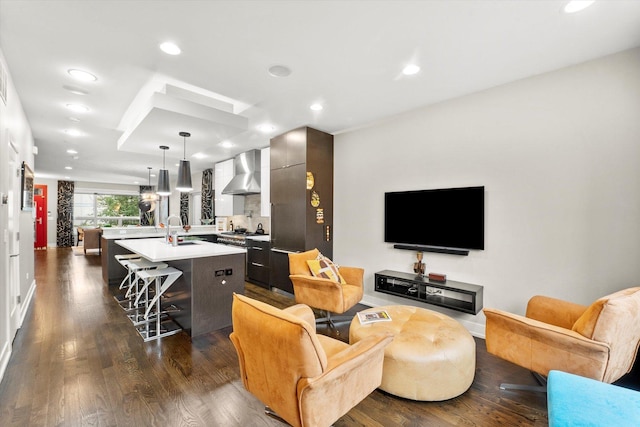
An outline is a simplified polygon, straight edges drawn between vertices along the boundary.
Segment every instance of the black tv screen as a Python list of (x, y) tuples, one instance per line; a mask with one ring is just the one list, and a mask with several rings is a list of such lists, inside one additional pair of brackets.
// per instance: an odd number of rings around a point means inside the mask
[(384, 241), (390, 243), (446, 248), (471, 249), (484, 249), (484, 186), (473, 187), (394, 192), (385, 193), (385, 232)]

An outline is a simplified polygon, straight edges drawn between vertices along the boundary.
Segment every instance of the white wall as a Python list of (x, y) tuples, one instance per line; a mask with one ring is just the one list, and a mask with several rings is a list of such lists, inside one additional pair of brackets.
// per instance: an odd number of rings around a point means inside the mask
[[(3, 54), (0, 49), (0, 64), (8, 72), (7, 85), (7, 104), (0, 100), (0, 196), (8, 194), (11, 190), (10, 174), (14, 172), (9, 167), (9, 139), (17, 146), (19, 161), (26, 161), (33, 170), (34, 166), (33, 148), (34, 144), (30, 127), (12, 82), (10, 72)], [(34, 222), (33, 211), (20, 211), (18, 223), (9, 223), (8, 217), (8, 205), (0, 202), (0, 236), (7, 236), (12, 233), (20, 232), (19, 251), (19, 291), (22, 302), (20, 306), (20, 319), (23, 319), (28, 308), (35, 288), (34, 267)], [(0, 379), (3, 374), (10, 355), (13, 336), (10, 326), (9, 309), (9, 300), (10, 290), (8, 280), (8, 239), (2, 237), (0, 241)], [(21, 197), (17, 195), (18, 203)]]
[[(640, 50), (634, 50), (501, 86), (486, 91), (403, 114), (366, 128), (335, 136), (335, 230), (334, 257), (339, 264), (365, 267), (365, 302), (372, 304), (412, 304), (410, 300), (392, 297), (373, 291), (374, 272), (386, 269), (410, 272), (416, 253), (397, 249), (383, 242), (384, 191), (442, 188), (484, 185), (486, 190), (485, 251), (471, 251), (469, 257), (425, 253), (426, 270), (445, 273), (449, 279), (484, 285), (484, 307), (495, 307), (523, 314), (528, 298), (535, 294), (544, 294), (586, 304), (607, 293), (640, 284)], [(458, 319), (474, 333), (483, 337), (485, 317), (440, 310)], [(420, 208), (406, 214), (406, 227), (421, 227)]]

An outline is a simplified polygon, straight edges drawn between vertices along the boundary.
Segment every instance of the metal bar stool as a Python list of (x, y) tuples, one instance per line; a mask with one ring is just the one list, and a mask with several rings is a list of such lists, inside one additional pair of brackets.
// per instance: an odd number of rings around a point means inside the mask
[(175, 334), (182, 330), (167, 314), (163, 312), (161, 305), (161, 297), (172, 284), (182, 275), (182, 271), (172, 267), (159, 269), (149, 269), (137, 271), (136, 275), (143, 283), (140, 293), (142, 294), (147, 292), (151, 284), (155, 283), (155, 293), (151, 300), (145, 303), (144, 320), (139, 323), (138, 331), (145, 341), (163, 337)]
[(123, 266), (127, 271), (126, 275), (121, 282), (119, 286), (121, 290), (128, 286), (133, 278), (133, 272), (128, 268), (128, 264), (133, 260), (140, 260), (141, 256), (137, 254), (122, 254), (120, 255), (115, 255), (114, 259), (115, 258), (119, 264)]
[(139, 309), (141, 301), (146, 304), (148, 297), (148, 290), (145, 288), (145, 297), (143, 301), (140, 296), (142, 292), (139, 287), (140, 281), (137, 273), (141, 271), (153, 269), (163, 269), (168, 267), (168, 264), (161, 262), (155, 262), (149, 261), (143, 258), (138, 259), (132, 259), (127, 262), (127, 268), (129, 272), (127, 289), (120, 304), (125, 311), (131, 312), (130, 317), (135, 323), (143, 319)]

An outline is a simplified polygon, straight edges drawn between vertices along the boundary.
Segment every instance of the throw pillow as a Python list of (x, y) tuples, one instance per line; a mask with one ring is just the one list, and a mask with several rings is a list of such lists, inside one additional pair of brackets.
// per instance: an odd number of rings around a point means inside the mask
[(338, 282), (342, 284), (346, 284), (345, 280), (340, 273), (338, 268), (329, 258), (322, 256), (323, 257), (319, 259), (311, 260), (307, 260), (312, 275), (315, 277), (323, 278)]

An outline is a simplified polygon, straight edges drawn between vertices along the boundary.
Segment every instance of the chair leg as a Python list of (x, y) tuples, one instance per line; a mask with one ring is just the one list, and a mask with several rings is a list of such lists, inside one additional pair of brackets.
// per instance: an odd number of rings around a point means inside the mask
[(539, 385), (537, 386), (531, 385), (517, 384), (503, 383), (498, 387), (502, 390), (515, 390), (530, 391), (546, 393), (547, 391), (547, 379), (543, 376), (536, 372), (531, 372), (537, 381)]
[(336, 328), (337, 324), (342, 323), (351, 322), (353, 318), (352, 316), (332, 316), (330, 311), (323, 310), (324, 314), (325, 312), (327, 316), (316, 319), (316, 325), (327, 324), (331, 328)]
[(289, 425), (289, 423), (282, 418), (274, 411), (269, 407), (267, 406), (265, 406), (265, 414), (285, 424)]

